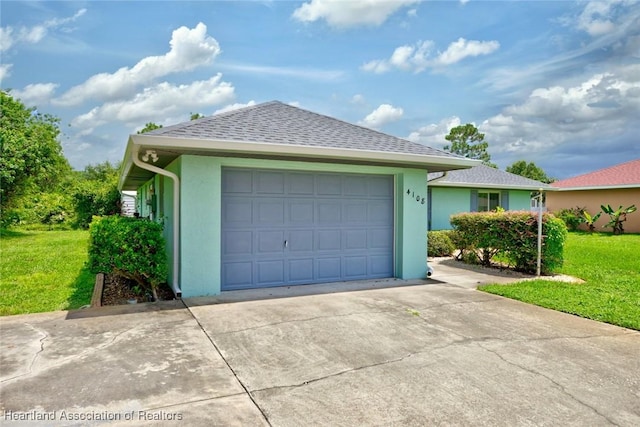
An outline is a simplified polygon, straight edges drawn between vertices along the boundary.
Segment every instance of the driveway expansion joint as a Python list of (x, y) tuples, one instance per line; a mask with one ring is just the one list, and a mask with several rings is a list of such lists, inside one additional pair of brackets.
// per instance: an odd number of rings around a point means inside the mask
[(575, 396), (563, 385), (543, 373), (511, 361), (507, 359), (496, 350), (493, 350), (478, 343), (478, 346), (484, 350), (495, 355), (504, 362), (512, 366), (525, 371), (535, 376), (541, 377), (545, 379), (563, 393), (579, 404), (589, 409), (612, 425), (619, 426), (618, 424), (594, 407)]
[(202, 332), (207, 338), (218, 354), (232, 373), (237, 381), (256, 408), (259, 411), (267, 425), (271, 426), (272, 425), (265, 412), (258, 404), (251, 393), (245, 385), (240, 379), (235, 371), (224, 356), (217, 345), (194, 314), (189, 306), (183, 302), (183, 304)]

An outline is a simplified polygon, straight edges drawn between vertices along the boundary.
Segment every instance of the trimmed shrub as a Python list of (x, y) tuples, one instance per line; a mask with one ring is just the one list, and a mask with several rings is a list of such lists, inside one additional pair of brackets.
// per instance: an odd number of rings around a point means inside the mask
[(157, 287), (161, 284), (166, 282), (168, 272), (167, 257), (165, 249), (165, 241), (162, 234), (162, 225), (151, 221), (134, 218), (117, 216), (97, 217), (91, 222), (90, 230), (89, 267), (93, 273), (101, 273), (117, 274), (135, 281), (137, 285), (151, 293), (157, 301)]
[[(497, 254), (501, 254), (501, 258), (506, 259), (516, 270), (531, 273), (536, 271), (537, 257), (537, 214), (526, 211), (486, 212), (456, 214), (451, 217), (451, 223), (456, 231), (462, 234), (461, 240), (466, 246), (467, 250), (475, 253), (480, 263), (484, 265), (490, 265), (493, 257)], [(541, 268), (541, 272), (545, 274), (551, 273), (562, 266), (564, 245), (567, 235), (567, 229), (563, 221), (550, 214), (543, 214), (543, 234)]]
[(429, 231), (427, 235), (428, 241), (428, 257), (446, 257), (451, 256), (455, 249), (455, 247), (448, 235), (448, 231)]
[(565, 208), (555, 213), (555, 216), (563, 221), (567, 228), (571, 231), (576, 231), (579, 227), (585, 220), (583, 216), (583, 212), (587, 209), (577, 206), (579, 207), (569, 209)]

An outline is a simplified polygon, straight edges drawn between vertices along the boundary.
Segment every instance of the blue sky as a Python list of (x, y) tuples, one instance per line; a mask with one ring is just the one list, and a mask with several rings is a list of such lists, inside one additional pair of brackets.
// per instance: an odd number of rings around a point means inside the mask
[(502, 169), (518, 160), (533, 161), (558, 180), (640, 157), (640, 2), (623, 0), (589, 2), (555, 1), (422, 1), (414, 0), (202, 1), (64, 1), (24, 2), (4, 0), (0, 6), (1, 87), (40, 111), (60, 116), (64, 153), (76, 169), (104, 161), (121, 161), (128, 136), (150, 121), (168, 125), (188, 120), (191, 113), (210, 114), (257, 103), (278, 100), (440, 149), (448, 142), (443, 138), (453, 126), (472, 122), (485, 134), (492, 160)]

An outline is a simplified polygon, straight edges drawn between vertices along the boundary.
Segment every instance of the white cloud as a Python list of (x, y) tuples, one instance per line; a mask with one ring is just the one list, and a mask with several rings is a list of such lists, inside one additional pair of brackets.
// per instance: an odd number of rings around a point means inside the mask
[(85, 133), (90, 133), (97, 127), (112, 122), (119, 122), (134, 126), (139, 126), (149, 121), (158, 122), (163, 122), (166, 117), (178, 116), (187, 111), (192, 111), (226, 103), (232, 101), (234, 97), (234, 87), (229, 83), (221, 81), (221, 73), (207, 80), (196, 81), (186, 85), (174, 85), (164, 82), (148, 88), (131, 99), (120, 100), (106, 103), (89, 111), (73, 119), (71, 125), (85, 130)]
[(481, 55), (486, 55), (492, 53), (501, 47), (498, 41), (487, 41), (465, 40), (464, 38), (460, 38), (455, 42), (451, 43), (445, 52), (440, 53), (436, 59), (436, 63), (442, 65), (449, 65), (460, 61), (468, 57), (473, 57)]
[(421, 0), (351, 0), (347, 1), (341, 0), (312, 0), (309, 2), (305, 3), (294, 11), (292, 17), (297, 20), (303, 22), (313, 22), (324, 19), (331, 27), (344, 28), (353, 27), (365, 25), (376, 26), (381, 24), (390, 16), (400, 9), (419, 2)]
[(32, 27), (24, 27), (16, 28), (9, 26), (0, 28), (0, 51), (7, 51), (15, 45), (19, 43), (27, 43), (32, 44), (40, 42), (47, 34), (49, 30), (57, 29), (67, 24), (75, 21), (86, 13), (87, 9), (79, 9), (73, 16), (65, 18), (59, 18), (48, 20), (41, 24), (36, 25)]
[(0, 82), (11, 75), (11, 69), (13, 65), (14, 64), (0, 64)]
[(453, 116), (441, 120), (440, 122), (421, 127), (416, 131), (411, 132), (407, 139), (411, 141), (421, 143), (436, 148), (440, 148), (449, 143), (444, 137), (449, 134), (452, 128), (462, 125), (459, 117)]
[(615, 24), (612, 19), (612, 10), (617, 5), (626, 2), (623, 0), (619, 0), (603, 1), (600, 0), (588, 2), (582, 12), (579, 16), (576, 23), (577, 28), (586, 32), (592, 36), (596, 36), (608, 33), (615, 29)]
[(406, 71), (412, 71), (416, 73), (422, 72), (428, 68), (437, 68), (450, 65), (458, 62), (468, 57), (491, 54), (500, 48), (499, 42), (495, 41), (485, 41), (467, 40), (463, 38), (459, 38), (456, 42), (451, 43), (445, 52), (441, 52), (434, 58), (432, 58), (432, 53), (434, 46), (434, 41), (420, 41), (413, 45), (404, 45), (396, 48), (389, 59), (375, 60), (365, 63), (361, 68), (362, 70), (377, 73), (383, 73), (395, 68)]
[(404, 112), (402, 108), (393, 106), (389, 104), (381, 104), (380, 106), (364, 118), (359, 124), (370, 128), (377, 129), (388, 123), (396, 121), (402, 117)]
[(364, 104), (365, 102), (365, 97), (361, 94), (356, 94), (351, 98), (350, 102), (353, 104)]
[(238, 103), (230, 104), (222, 108), (217, 110), (213, 113), (214, 115), (222, 113), (239, 109), (247, 107), (256, 105), (256, 102), (253, 100), (248, 101), (250, 102), (244, 103)]
[(207, 28), (205, 24), (199, 22), (193, 30), (183, 26), (173, 31), (170, 46), (169, 52), (161, 56), (152, 56), (144, 58), (131, 68), (124, 67), (113, 73), (102, 73), (94, 75), (83, 83), (73, 87), (53, 102), (58, 105), (67, 106), (78, 105), (88, 99), (113, 100), (124, 99), (141, 86), (151, 83), (157, 78), (173, 73), (193, 70), (197, 67), (208, 64), (221, 52), (218, 42), (212, 37), (207, 35)]
[(361, 66), (362, 71), (372, 72), (377, 74), (381, 74), (390, 71), (391, 68), (388, 62), (384, 60), (373, 60), (366, 63)]
[(612, 68), (610, 72), (592, 75), (579, 84), (567, 87), (559, 85), (533, 90), (524, 102), (504, 108), (501, 113), (484, 121), (480, 129), (486, 133), (492, 152), (516, 154), (523, 157), (541, 152), (546, 156), (550, 156), (552, 152), (581, 151), (596, 151), (604, 140), (611, 140), (624, 133), (640, 131), (636, 118), (640, 116), (640, 65), (636, 64), (617, 68)]
[(30, 84), (21, 90), (13, 90), (12, 95), (13, 97), (21, 100), (26, 106), (40, 106), (49, 103), (55, 91), (59, 85), (52, 83), (38, 83), (36, 84)]

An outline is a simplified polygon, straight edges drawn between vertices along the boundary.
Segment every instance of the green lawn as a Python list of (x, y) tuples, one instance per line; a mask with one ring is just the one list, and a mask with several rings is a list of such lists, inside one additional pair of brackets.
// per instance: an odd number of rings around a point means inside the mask
[(592, 319), (634, 329), (640, 330), (640, 235), (636, 234), (615, 236), (610, 234), (596, 233), (570, 233), (565, 248), (565, 263), (561, 272), (585, 280), (586, 284), (571, 284), (545, 280), (537, 280), (521, 282), (508, 285), (492, 285), (480, 286), (480, 290)]
[(7, 315), (53, 311), (57, 310), (74, 309), (90, 303), (95, 277), (84, 267), (87, 257), (89, 231), (26, 231), (2, 230), (0, 240), (0, 315)]

